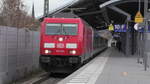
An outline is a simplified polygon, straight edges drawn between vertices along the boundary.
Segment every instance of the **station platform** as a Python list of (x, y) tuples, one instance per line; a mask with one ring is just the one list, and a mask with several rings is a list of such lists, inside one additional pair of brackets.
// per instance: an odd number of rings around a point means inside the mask
[(144, 68), (142, 64), (138, 64), (137, 61), (137, 56), (126, 56), (122, 53), (118, 52), (117, 50), (113, 48), (109, 48), (91, 61), (89, 63), (82, 67), (78, 70), (63, 80), (58, 83), (59, 84), (150, 84), (150, 70), (146, 71), (144, 71)]

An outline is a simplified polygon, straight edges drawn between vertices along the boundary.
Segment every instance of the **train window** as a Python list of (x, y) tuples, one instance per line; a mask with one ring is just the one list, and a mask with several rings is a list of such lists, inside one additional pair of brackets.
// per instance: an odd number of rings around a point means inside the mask
[(62, 33), (62, 31), (61, 24), (55, 24), (49, 23), (51, 24), (46, 24), (46, 34), (51, 35), (58, 35)]
[(63, 29), (63, 33), (66, 35), (77, 35), (77, 24), (62, 24)]

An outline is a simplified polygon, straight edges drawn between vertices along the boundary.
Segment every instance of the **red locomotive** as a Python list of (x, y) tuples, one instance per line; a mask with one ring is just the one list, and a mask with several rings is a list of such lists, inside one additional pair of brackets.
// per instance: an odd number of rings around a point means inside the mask
[(106, 40), (102, 38), (97, 34), (94, 31), (88, 24), (79, 18), (45, 18), (41, 25), (41, 33), (40, 52), (40, 64), (43, 69), (49, 72), (56, 73), (67, 73), (75, 70), (78, 66), (82, 64), (87, 60), (93, 57), (93, 54), (98, 52), (106, 48)]

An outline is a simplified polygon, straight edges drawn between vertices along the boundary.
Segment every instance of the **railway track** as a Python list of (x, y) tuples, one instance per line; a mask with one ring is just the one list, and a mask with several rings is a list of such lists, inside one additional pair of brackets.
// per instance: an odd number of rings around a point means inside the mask
[(13, 83), (16, 84), (56, 84), (61, 80), (66, 77), (66, 76), (59, 74), (57, 74), (51, 75), (47, 73), (42, 73), (44, 74), (40, 74), (40, 75), (33, 78), (29, 80), (23, 81), (25, 82)]
[[(69, 75), (69, 74), (52, 74), (51, 75), (47, 73), (43, 73), (39, 75), (34, 77), (29, 80), (26, 80), (25, 82), (21, 82), (21, 83), (13, 83), (13, 84), (57, 84), (57, 83)], [(87, 61), (87, 64), (89, 61), (93, 59), (91, 59)], [(98, 54), (95, 54), (95, 56), (94, 57), (97, 56), (99, 53)], [(80, 67), (84, 66), (86, 63)], [(105, 49), (104, 49), (105, 50)], [(101, 52), (100, 53), (101, 53)]]
[(47, 75), (43, 76), (40, 80), (38, 80), (31, 84), (56, 84), (68, 75), (66, 74), (50, 74), (52, 75)]
[(50, 79), (45, 81), (41, 83), (39, 82), (34, 84), (56, 84), (63, 79), (59, 78), (50, 78)]

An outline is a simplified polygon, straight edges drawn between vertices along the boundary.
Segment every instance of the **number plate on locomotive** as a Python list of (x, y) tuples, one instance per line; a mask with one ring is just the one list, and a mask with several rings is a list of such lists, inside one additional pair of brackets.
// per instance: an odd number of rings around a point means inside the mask
[(62, 43), (58, 43), (57, 46), (57, 48), (64, 48), (66, 46)]
[(66, 51), (62, 50), (56, 50), (57, 53), (64, 53)]

